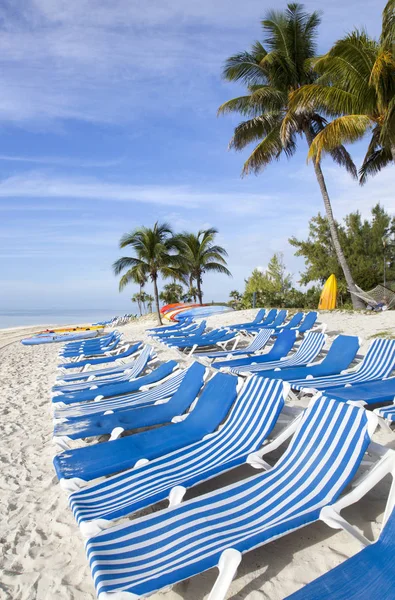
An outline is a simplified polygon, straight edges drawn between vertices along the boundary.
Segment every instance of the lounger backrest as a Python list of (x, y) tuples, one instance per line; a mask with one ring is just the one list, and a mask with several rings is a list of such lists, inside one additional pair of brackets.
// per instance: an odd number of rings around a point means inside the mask
[(247, 348), (243, 349), (247, 353), (252, 353), (261, 350), (266, 344), (270, 338), (274, 331), (273, 329), (263, 329), (259, 331)]
[(260, 309), (257, 313), (252, 323), (257, 324), (261, 322), (264, 319), (265, 313), (266, 312), (265, 309)]
[(272, 325), (275, 318), (277, 314), (277, 309), (270, 309), (266, 316), (261, 324), (262, 326), (271, 325)]
[(295, 366), (299, 364), (305, 364), (314, 360), (321, 351), (326, 339), (325, 334), (316, 332), (309, 332), (305, 338), (304, 338), (296, 352), (288, 359), (286, 359), (286, 366)]
[(298, 312), (293, 315), (289, 322), (284, 325), (284, 328), (288, 328), (297, 327), (301, 322), (303, 320), (304, 314), (303, 312)]
[(334, 340), (329, 348), (327, 353), (322, 362), (325, 366), (332, 367), (337, 367), (337, 372), (347, 368), (355, 358), (360, 346), (360, 339), (356, 336), (338, 335)]
[(395, 365), (395, 340), (379, 338), (372, 341), (366, 354), (362, 362), (359, 366), (357, 372), (360, 374), (378, 377), (384, 377), (389, 376), (394, 369)]
[(288, 310), (283, 309), (278, 312), (273, 322), (269, 324), (272, 328), (277, 327), (281, 325), (284, 321), (287, 315)]
[(298, 329), (300, 333), (303, 333), (311, 329), (314, 325), (317, 319), (318, 315), (318, 313), (314, 311), (310, 311), (305, 317)]
[(287, 355), (294, 345), (297, 337), (296, 331), (290, 330), (284, 330), (276, 338), (270, 353), (271, 360), (278, 360), (283, 357)]

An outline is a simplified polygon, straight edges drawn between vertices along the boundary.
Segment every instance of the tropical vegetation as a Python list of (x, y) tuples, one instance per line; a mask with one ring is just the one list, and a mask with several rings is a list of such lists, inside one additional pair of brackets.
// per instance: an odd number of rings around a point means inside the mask
[(231, 274), (227, 267), (226, 258), (228, 255), (225, 249), (214, 242), (218, 232), (216, 228), (210, 228), (206, 230), (200, 230), (197, 235), (193, 233), (184, 232), (178, 236), (178, 240), (181, 246), (181, 251), (179, 257), (180, 261), (179, 266), (180, 270), (184, 275), (184, 280), (186, 279), (189, 283), (190, 292), (192, 293), (193, 289), (193, 282), (196, 282), (196, 290), (199, 303), (202, 304), (203, 300), (202, 284), (203, 282), (203, 275), (210, 272), (224, 274), (231, 277)]
[[(181, 302), (189, 302), (197, 297), (202, 305), (203, 293), (202, 289), (203, 275), (207, 272), (214, 272), (231, 276), (226, 263), (227, 251), (215, 242), (218, 231), (214, 228), (199, 231), (197, 234), (186, 232), (175, 235), (169, 224), (156, 222), (152, 228), (141, 227), (122, 236), (119, 245), (121, 249), (131, 247), (135, 256), (124, 256), (115, 261), (113, 268), (115, 275), (123, 274), (119, 283), (120, 292), (130, 283), (139, 284), (139, 292), (133, 295), (132, 300), (138, 304), (140, 315), (145, 311), (145, 305), (152, 309), (152, 302), (154, 300), (159, 323), (161, 323), (159, 300), (167, 304)], [(149, 279), (153, 283), (154, 298), (145, 293), (143, 289)], [(165, 285), (160, 293), (158, 289), (159, 278), (165, 279), (172, 278), (173, 282)], [(181, 285), (186, 285), (186, 289)]]
[[(389, 286), (395, 283), (395, 217), (386, 212), (383, 207), (378, 204), (371, 209), (371, 219), (362, 219), (361, 214), (357, 211), (351, 213), (346, 216), (343, 224), (337, 224), (340, 239), (354, 278), (363, 290), (369, 290), (385, 281)], [(296, 255), (304, 258), (306, 267), (301, 276), (300, 283), (304, 285), (317, 282), (322, 285), (332, 272), (336, 275), (341, 295), (346, 302), (349, 298), (345, 279), (337, 261), (329, 235), (329, 226), (326, 217), (319, 214), (309, 221), (309, 234), (306, 240), (302, 240), (292, 237), (289, 241), (296, 250)]]
[[(312, 68), (312, 62), (316, 57), (316, 38), (320, 17), (318, 12), (306, 13), (301, 4), (290, 3), (285, 11), (269, 11), (262, 23), (264, 38), (263, 43), (256, 41), (250, 50), (236, 54), (227, 59), (222, 73), (226, 80), (243, 83), (247, 89), (246, 95), (225, 102), (219, 109), (219, 114), (240, 113), (245, 119), (236, 128), (229, 147), (240, 151), (253, 142), (257, 144), (244, 164), (243, 174), (258, 173), (283, 154), (289, 158), (295, 153), (297, 146), (297, 136), (304, 136), (310, 148), (318, 134), (324, 130), (327, 122), (325, 115), (309, 105), (295, 109), (291, 102), (294, 92), (303, 86), (314, 84), (319, 76)], [(355, 284), (341, 245), (326, 184), (319, 160), (314, 160), (314, 169), (323, 199), (334, 250), (350, 290), (355, 292)], [(352, 176), (357, 177), (356, 167), (345, 147), (339, 144), (327, 149), (334, 161), (347, 169)], [(353, 296), (354, 307), (363, 306), (357, 297)]]
[(382, 22), (382, 31), (379, 41), (370, 38), (365, 31), (355, 30), (336, 42), (328, 53), (312, 62), (312, 66), (318, 77), (315, 81), (296, 90), (291, 94), (290, 105), (293, 111), (317, 110), (324, 113), (326, 117), (333, 119), (317, 135), (310, 146), (309, 155), (318, 164), (323, 153), (330, 152), (341, 144), (358, 140), (369, 134), (368, 148), (359, 172), (361, 183), (365, 183), (369, 175), (374, 175), (386, 166), (395, 162), (395, 0), (389, 0), (384, 8)]

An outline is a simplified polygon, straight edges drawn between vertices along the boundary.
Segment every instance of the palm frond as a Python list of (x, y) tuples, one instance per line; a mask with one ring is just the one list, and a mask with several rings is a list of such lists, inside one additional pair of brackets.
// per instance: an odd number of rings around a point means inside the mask
[(274, 128), (278, 127), (281, 122), (281, 118), (279, 114), (266, 114), (240, 123), (234, 130), (234, 134), (229, 144), (229, 149), (241, 150), (251, 143), (261, 139), (269, 134)]
[(241, 81), (247, 85), (258, 83), (264, 83), (266, 80), (266, 74), (260, 63), (266, 55), (266, 52), (264, 48), (256, 43), (252, 53), (246, 52), (239, 53), (232, 56), (227, 59), (223, 68), (223, 77), (229, 81)]
[(369, 176), (373, 176), (380, 172), (384, 168), (388, 165), (392, 163), (392, 155), (390, 150), (386, 148), (381, 148), (368, 153), (367, 154), (359, 171), (360, 180), (359, 178), (361, 186), (365, 184)]
[(291, 93), (289, 99), (289, 106), (290, 110), (297, 112), (304, 109), (309, 110), (322, 111), (331, 116), (336, 116), (353, 113), (357, 103), (357, 98), (352, 94), (340, 88), (314, 84), (306, 85)]
[(382, 25), (382, 30), (380, 40), (381, 45), (386, 49), (392, 50), (395, 38), (395, 0), (389, 0), (383, 10)]
[[(246, 175), (252, 172), (257, 173), (261, 171), (274, 160), (279, 158), (284, 148), (280, 137), (281, 123), (273, 128), (259, 144), (255, 148), (245, 163), (243, 168), (242, 175)], [(295, 148), (289, 147), (289, 153), (295, 152)]]
[(119, 275), (123, 270), (133, 268), (142, 268), (143, 264), (141, 260), (137, 258), (131, 257), (121, 257), (113, 263), (113, 269), (115, 275)]
[(343, 145), (341, 145), (329, 151), (329, 155), (330, 154), (334, 162), (343, 167), (349, 172), (354, 179), (358, 179), (358, 174), (357, 169), (349, 153)]
[(209, 262), (205, 264), (204, 269), (205, 271), (212, 272), (217, 272), (232, 277), (232, 275), (230, 271), (223, 265), (217, 262)]
[(329, 123), (314, 139), (311, 145), (308, 155), (308, 159), (314, 158), (318, 163), (321, 159), (322, 152), (328, 152), (340, 146), (344, 143), (352, 143), (362, 138), (372, 126), (372, 120), (366, 115), (349, 115), (340, 117)]

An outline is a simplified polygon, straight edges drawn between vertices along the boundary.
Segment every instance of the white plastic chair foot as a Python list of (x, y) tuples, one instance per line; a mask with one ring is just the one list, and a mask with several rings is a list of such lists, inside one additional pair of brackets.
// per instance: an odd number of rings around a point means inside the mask
[(171, 490), (169, 494), (169, 507), (173, 507), (179, 505), (182, 501), (184, 497), (186, 492), (186, 488), (183, 486), (176, 486), (171, 489)]
[(124, 428), (120, 427), (117, 427), (113, 429), (111, 435), (109, 439), (109, 441), (113, 441), (118, 439), (122, 434), (124, 432)]
[(87, 483), (85, 480), (78, 478), (72, 478), (68, 479), (64, 478), (59, 479), (59, 483), (62, 489), (69, 493), (72, 493), (79, 490), (87, 485)]
[(86, 538), (90, 538), (95, 536), (102, 532), (106, 529), (112, 526), (113, 522), (109, 520), (103, 519), (95, 519), (95, 520), (83, 522), (79, 525), (82, 536)]
[(222, 552), (218, 565), (219, 574), (215, 583), (209, 595), (208, 600), (224, 600), (228, 590), (237, 571), (237, 569), (242, 559), (242, 555), (237, 549), (230, 548)]

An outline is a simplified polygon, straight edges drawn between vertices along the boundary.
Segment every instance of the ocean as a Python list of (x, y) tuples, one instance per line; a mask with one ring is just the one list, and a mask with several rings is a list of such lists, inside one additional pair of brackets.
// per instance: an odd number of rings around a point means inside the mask
[(25, 310), (0, 309), (0, 329), (23, 326), (38, 325), (61, 325), (85, 323), (93, 324), (94, 322), (109, 320), (115, 316), (119, 316), (128, 313), (137, 314), (137, 308), (131, 303), (128, 308), (112, 309), (34, 309)]

